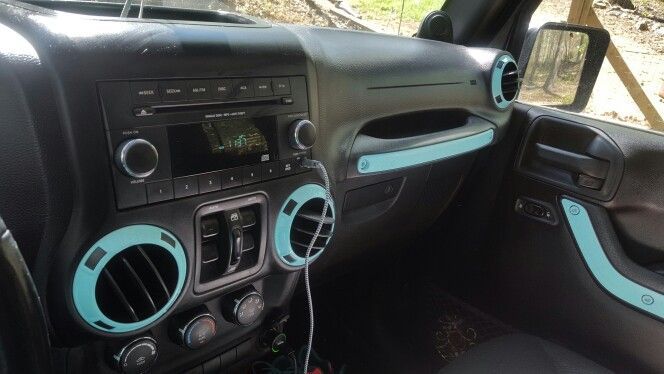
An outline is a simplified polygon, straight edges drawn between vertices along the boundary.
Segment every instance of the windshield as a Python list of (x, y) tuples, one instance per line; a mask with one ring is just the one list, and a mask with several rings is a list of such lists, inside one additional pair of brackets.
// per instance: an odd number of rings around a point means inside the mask
[[(267, 0), (227, 0), (223, 1), (215, 0), (144, 0), (144, 5), (149, 5), (208, 10), (219, 10), (240, 13), (260, 18), (273, 23), (282, 23), (308, 25), (379, 32), (398, 35), (411, 36), (417, 32), (420, 22), (428, 12), (440, 9), (445, 0)], [(124, 0), (105, 0), (103, 2), (124, 3)], [(134, 4), (138, 4), (141, 0), (132, 0)]]

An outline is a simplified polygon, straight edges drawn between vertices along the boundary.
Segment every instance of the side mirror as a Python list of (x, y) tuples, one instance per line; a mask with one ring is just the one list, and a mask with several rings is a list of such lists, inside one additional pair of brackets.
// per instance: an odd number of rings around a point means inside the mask
[(561, 23), (546, 23), (538, 29), (529, 31), (519, 59), (520, 73), (522, 77), (521, 90), (519, 96), (520, 100), (533, 104), (552, 107), (580, 113), (586, 107), (599, 73), (610, 42), (610, 34), (604, 29)]

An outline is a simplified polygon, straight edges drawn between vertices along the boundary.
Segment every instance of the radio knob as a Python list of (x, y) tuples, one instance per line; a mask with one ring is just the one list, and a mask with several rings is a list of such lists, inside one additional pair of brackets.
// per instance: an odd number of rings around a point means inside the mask
[(289, 134), (289, 142), (291, 147), (297, 150), (306, 150), (311, 148), (315, 143), (317, 135), (317, 130), (315, 125), (309, 120), (300, 119), (295, 121), (290, 125)]
[(127, 176), (135, 178), (145, 178), (153, 174), (157, 167), (158, 161), (158, 152), (154, 145), (143, 139), (138, 138), (126, 140), (120, 144), (115, 153), (115, 158), (116, 166)]

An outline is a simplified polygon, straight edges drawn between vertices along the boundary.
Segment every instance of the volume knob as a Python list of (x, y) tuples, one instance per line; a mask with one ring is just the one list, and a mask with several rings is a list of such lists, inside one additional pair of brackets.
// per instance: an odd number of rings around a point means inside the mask
[(119, 145), (115, 153), (115, 158), (116, 166), (126, 175), (133, 178), (144, 178), (148, 177), (154, 173), (158, 164), (158, 152), (154, 145), (144, 139), (137, 138), (126, 140)]
[(317, 130), (315, 125), (310, 120), (301, 119), (291, 123), (289, 131), (289, 142), (292, 148), (299, 150), (306, 150), (311, 148), (315, 143), (317, 135)]

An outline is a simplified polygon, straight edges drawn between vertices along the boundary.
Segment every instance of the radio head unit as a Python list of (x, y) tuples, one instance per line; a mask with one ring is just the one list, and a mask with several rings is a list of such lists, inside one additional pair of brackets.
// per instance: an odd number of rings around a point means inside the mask
[[(305, 78), (297, 76), (273, 78), (213, 79), (202, 80), (194, 86), (208, 90), (219, 88), (214, 82), (237, 82), (241, 87), (226, 87), (230, 94), (220, 97), (211, 94), (202, 99), (199, 91), (192, 95), (183, 94), (177, 102), (172, 100), (173, 87), (188, 87), (187, 84), (175, 84), (170, 80), (133, 82), (129, 81), (99, 82), (99, 87), (109, 147), (109, 153), (114, 165), (112, 170), (118, 210), (211, 192), (290, 175), (308, 170), (299, 166), (298, 159), (308, 154), (309, 150), (300, 140), (315, 135), (315, 127), (309, 120)], [(241, 88), (253, 87), (251, 96)]]

